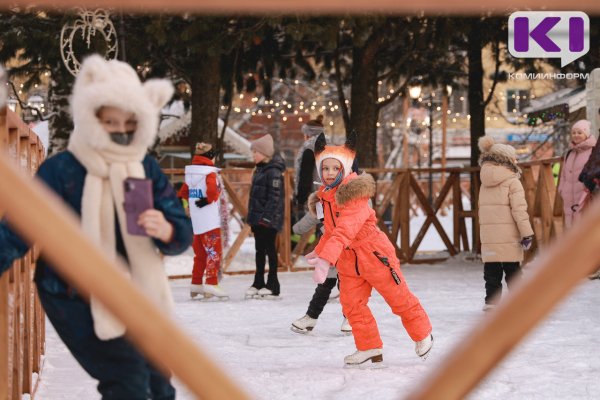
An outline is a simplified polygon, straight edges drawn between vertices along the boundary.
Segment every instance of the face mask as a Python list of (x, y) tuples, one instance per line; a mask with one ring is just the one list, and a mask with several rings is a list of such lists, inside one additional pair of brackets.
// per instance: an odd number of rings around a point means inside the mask
[(127, 146), (133, 141), (134, 136), (133, 132), (112, 132), (110, 133), (109, 133), (111, 140), (115, 143), (120, 145)]

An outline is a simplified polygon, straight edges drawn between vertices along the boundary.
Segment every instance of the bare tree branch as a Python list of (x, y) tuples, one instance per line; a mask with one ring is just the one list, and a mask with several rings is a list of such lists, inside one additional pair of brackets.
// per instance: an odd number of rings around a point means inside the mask
[(378, 110), (388, 105), (394, 101), (400, 94), (405, 92), (409, 82), (412, 75), (413, 70), (411, 67), (408, 72), (409, 72), (406, 78), (401, 86), (391, 94), (390, 93), (390, 97), (385, 100), (382, 101), (377, 103)]
[(494, 76), (492, 87), (488, 96), (483, 103), (484, 109), (489, 103), (493, 97), (496, 86), (498, 82), (499, 74), (499, 70), (501, 62), (500, 57), (500, 45), (499, 41), (501, 40), (497, 36), (495, 46), (495, 60), (496, 60)]
[(55, 113), (51, 113), (46, 115), (43, 115), (40, 109), (36, 107), (28, 105), (28, 104), (22, 101), (18, 94), (18, 92), (13, 82), (11, 81), (6, 82), (10, 85), (17, 100), (22, 110), (31, 110), (35, 112), (41, 121), (46, 121), (50, 119), (51, 117), (55, 115)]
[(340, 42), (340, 32), (337, 35), (337, 44), (336, 48), (334, 52), (334, 63), (336, 74), (336, 83), (338, 95), (338, 100), (340, 104), (341, 109), (344, 123), (345, 130), (347, 135), (351, 132), (351, 123), (348, 106), (346, 102), (345, 95), (343, 90), (343, 86), (341, 74), (340, 61), (340, 55), (338, 50)]

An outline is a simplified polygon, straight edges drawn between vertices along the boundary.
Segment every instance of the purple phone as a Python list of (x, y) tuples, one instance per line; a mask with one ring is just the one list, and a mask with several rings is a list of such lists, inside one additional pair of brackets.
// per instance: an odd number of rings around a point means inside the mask
[(143, 227), (137, 224), (138, 219), (140, 214), (147, 210), (153, 208), (152, 181), (148, 179), (136, 178), (125, 178), (124, 185), (124, 210), (126, 215), (127, 227), (127, 232), (132, 235), (147, 236), (147, 235)]

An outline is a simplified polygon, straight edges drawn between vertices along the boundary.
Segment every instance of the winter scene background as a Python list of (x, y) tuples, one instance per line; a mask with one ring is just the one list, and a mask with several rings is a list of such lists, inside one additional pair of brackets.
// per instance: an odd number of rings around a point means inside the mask
[[(230, 301), (192, 300), (189, 295), (189, 279), (173, 279), (171, 284), (176, 304), (176, 321), (218, 365), (253, 398), (260, 399), (401, 399), (422, 381), (466, 335), (471, 328), (489, 315), (482, 312), (484, 289), (482, 262), (463, 253), (442, 263), (402, 266), (408, 285), (421, 301), (432, 321), (435, 344), (430, 357), (424, 363), (414, 354), (414, 345), (406, 333), (398, 317), (392, 314), (380, 295), (374, 291), (369, 304), (377, 321), (384, 345), (384, 369), (344, 369), (343, 357), (355, 351), (353, 339), (339, 332), (342, 319), (341, 307), (337, 298), (330, 300), (313, 331), (305, 335), (292, 332), (289, 325), (304, 314), (315, 288), (310, 272), (280, 272), (281, 300), (244, 299), (244, 292), (252, 282), (252, 274), (226, 275), (220, 284), (230, 295)], [(599, 280), (585, 281), (540, 325), (502, 361), (467, 398), (472, 399), (593, 399), (600, 393), (600, 382), (595, 377), (600, 371), (600, 357), (593, 351), (600, 342), (600, 315), (595, 311), (600, 301)], [(78, 366), (48, 322), (43, 373), (36, 395), (37, 399), (67, 400), (99, 398), (94, 381)], [(251, 236), (244, 242), (229, 271), (254, 271), (254, 244)], [(191, 274), (193, 254), (191, 249), (182, 255), (164, 259), (170, 276)], [(444, 247), (435, 230), (429, 230), (420, 251), (436, 251)], [(175, 379), (179, 399), (190, 400), (195, 396)], [(414, 236), (424, 217), (418, 216), (411, 221)], [(451, 231), (452, 219), (440, 217), (445, 229)], [(232, 221), (232, 236), (240, 227)], [(300, 259), (299, 267), (307, 263)], [(339, 294), (335, 288), (332, 298)]]
[[(561, 232), (559, 204), (569, 205), (556, 190), (561, 159), (572, 144), (571, 129), (578, 120), (589, 119), (588, 135), (597, 136), (600, 126), (600, 1), (579, 2), (576, 13), (586, 15), (586, 48), (564, 66), (565, 58), (525, 58), (511, 53), (510, 14), (517, 11), (496, 0), (461, 2), (331, 2), (313, 5), (297, 2), (297, 11), (290, 12), (293, 1), (278, 4), (279, 10), (266, 2), (187, 2), (189, 9), (180, 9), (176, 2), (163, 2), (155, 8), (147, 1), (123, 3), (105, 10), (86, 0), (65, 0), (62, 6), (17, 0), (0, 12), (0, 152), (33, 175), (43, 153), (49, 157), (65, 149), (72, 131), (70, 95), (79, 64), (90, 53), (127, 62), (142, 79), (169, 78), (176, 92), (162, 110), (157, 139), (149, 150), (174, 185), (182, 182), (181, 169), (190, 163), (198, 141), (215, 145), (218, 168), (246, 168), (243, 173), (232, 172), (231, 184), (242, 198), (229, 224), (230, 243), (240, 231), (239, 223), (254, 162), (250, 143), (270, 133), (288, 168), (300, 169), (298, 151), (309, 146), (304, 126), (319, 120), (329, 144), (343, 144), (353, 130), (360, 135), (357, 157), (360, 168), (388, 169), (378, 175), (378, 196), (404, 208), (406, 198), (384, 195), (398, 169), (409, 168), (423, 192), (409, 194), (411, 243), (427, 219), (420, 211), (443, 202), (443, 185), (458, 207), (459, 191), (470, 196), (457, 211), (470, 237), (472, 214), (470, 198), (477, 204), (478, 137), (485, 136), (499, 144), (514, 146), (514, 158), (526, 169), (523, 178), (532, 221), (541, 225), (533, 246), (544, 250), (545, 240)], [(246, 239), (219, 285), (231, 296), (228, 301), (192, 299), (189, 290), (193, 251), (164, 259), (176, 305), (173, 317), (183, 330), (253, 399), (404, 399), (435, 370), (472, 329), (494, 313), (483, 313), (484, 297), (483, 263), (476, 254), (462, 253), (450, 258), (433, 225), (418, 248), (418, 261), (446, 260), (441, 262), (401, 265), (408, 284), (430, 316), (436, 345), (425, 362), (415, 355), (413, 341), (376, 291), (369, 301), (384, 342), (384, 369), (345, 369), (342, 359), (355, 351), (353, 338), (340, 332), (342, 313), (336, 289), (313, 331), (305, 335), (290, 331), (291, 323), (304, 315), (315, 288), (310, 272), (279, 272), (282, 293), (277, 300), (244, 299), (254, 271), (254, 238)], [(470, 399), (600, 399), (600, 358), (594, 352), (600, 342), (598, 303), (600, 280), (584, 280), (466, 396)], [(13, 385), (14, 398), (52, 400), (99, 399), (96, 384), (79, 366), (48, 321), (41, 374), (34, 374), (33, 385)], [(0, 327), (0, 344), (23, 355), (19, 340), (34, 337), (31, 330), (13, 331), (39, 316), (12, 300), (30, 298), (28, 293), (5, 297), (0, 289)], [(0, 400), (8, 383), (30, 375), (28, 357), (5, 357), (0, 349)], [(447, 233), (454, 233), (451, 210), (435, 215)], [(179, 399), (189, 400), (196, 396), (174, 377)], [(548, 10), (548, 0), (534, 0), (529, 11)], [(400, 213), (386, 213), (380, 219), (395, 226)], [(544, 39), (565, 38), (561, 24)], [(14, 191), (3, 176), (0, 193)], [(221, 7), (221, 15), (208, 13), (206, 7)], [(302, 256), (295, 266), (308, 267)], [(0, 214), (12, 211), (0, 203)], [(524, 274), (531, 274), (534, 267), (525, 265)]]

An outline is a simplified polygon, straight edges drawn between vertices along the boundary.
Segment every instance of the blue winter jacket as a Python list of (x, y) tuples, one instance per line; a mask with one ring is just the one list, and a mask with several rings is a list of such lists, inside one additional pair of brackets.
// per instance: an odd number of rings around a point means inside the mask
[[(154, 243), (163, 254), (170, 255), (180, 254), (190, 246), (193, 236), (191, 224), (183, 209), (181, 204), (167, 178), (162, 172), (156, 160), (148, 155), (143, 159), (143, 165), (147, 178), (152, 180), (153, 184), (154, 205), (155, 209), (162, 211), (165, 217), (174, 227), (174, 235), (172, 241), (168, 244), (156, 239)], [(87, 172), (83, 165), (77, 160), (71, 152), (65, 151), (47, 159), (40, 165), (36, 176), (61, 197), (74, 212), (81, 216), (81, 203), (84, 183)], [(0, 226), (0, 274), (7, 270), (15, 260), (25, 255), (30, 246), (10, 229), (6, 221), (1, 221)], [(51, 265), (44, 261), (43, 252), (38, 260), (35, 275), (35, 280), (38, 286), (50, 293), (57, 294), (71, 294), (75, 293), (55, 272)], [(117, 251), (127, 260), (127, 255), (116, 216), (115, 215)]]

